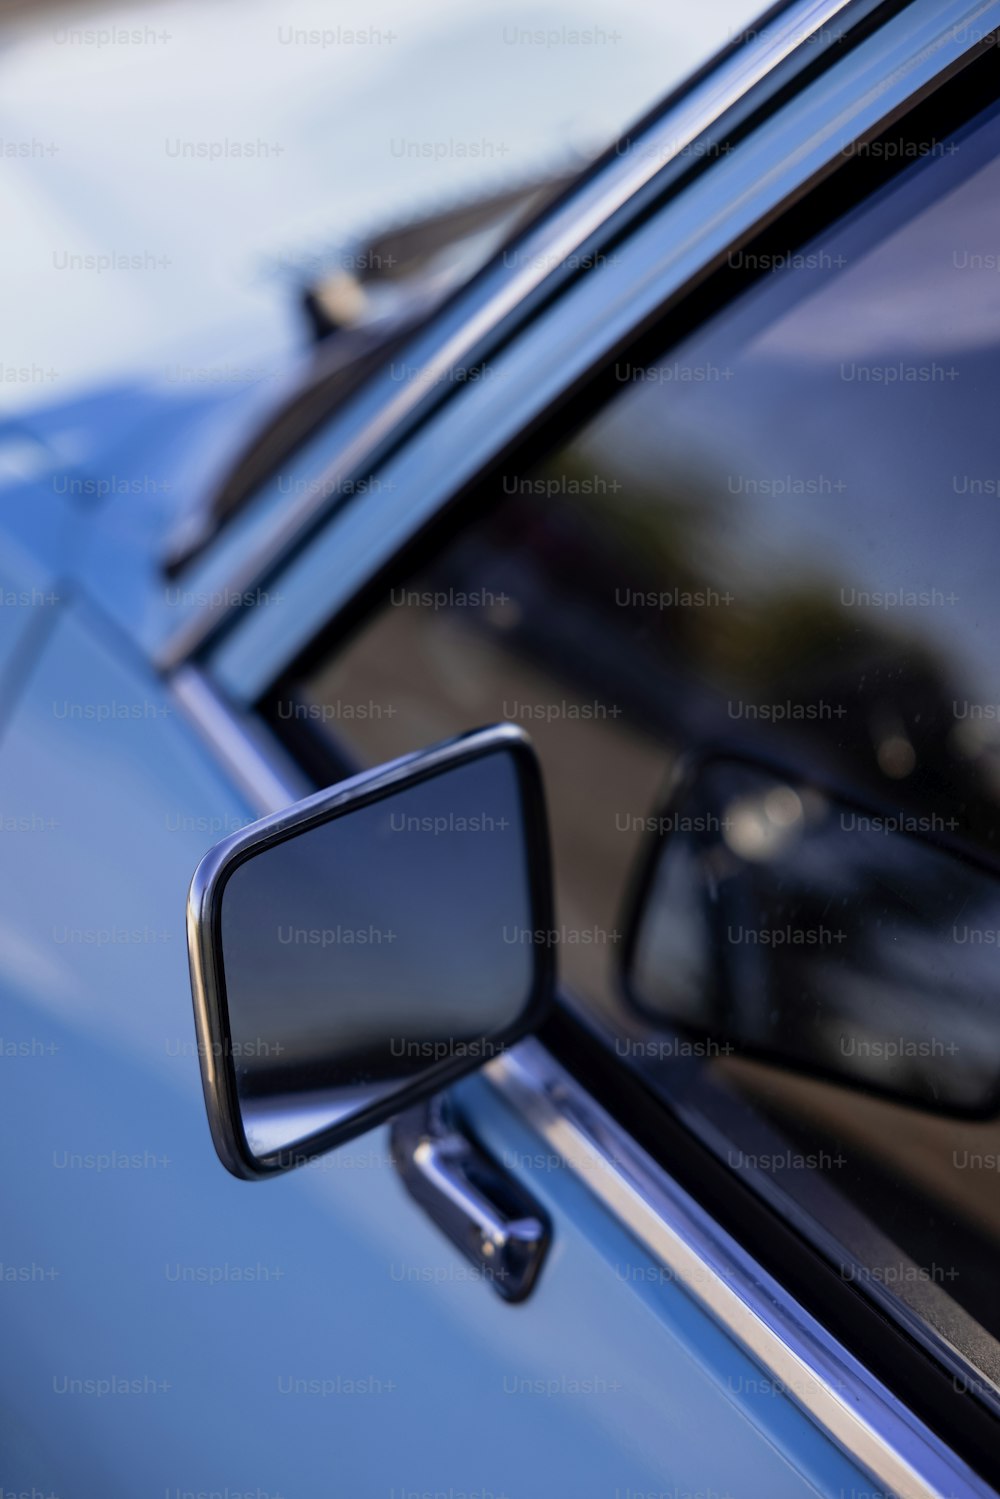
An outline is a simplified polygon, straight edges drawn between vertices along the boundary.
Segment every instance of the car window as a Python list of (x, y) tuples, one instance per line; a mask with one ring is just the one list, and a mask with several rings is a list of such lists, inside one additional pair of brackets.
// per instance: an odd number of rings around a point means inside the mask
[(491, 720), (517, 721), (533, 734), (546, 776), (556, 856), (559, 962), (569, 1001), (594, 1020), (621, 1066), (634, 1069), (730, 1167), (769, 1199), (863, 1292), (890, 1310), (988, 1404), (1000, 1390), (1000, 1308), (994, 1271), (999, 1240), (1000, 886), (993, 859), (1000, 831), (1000, 445), (1000, 280), (995, 207), (1000, 191), (1000, 114), (995, 108), (952, 137), (911, 142), (906, 169), (803, 250), (753, 266), (734, 253), (732, 273), (757, 272), (755, 285), (688, 339), (653, 361), (619, 359), (609, 404), (568, 442), (534, 466), (494, 474), (458, 533), (430, 562), (397, 581), (368, 620), (318, 664), (278, 716), (306, 713), (336, 742), (369, 763)]

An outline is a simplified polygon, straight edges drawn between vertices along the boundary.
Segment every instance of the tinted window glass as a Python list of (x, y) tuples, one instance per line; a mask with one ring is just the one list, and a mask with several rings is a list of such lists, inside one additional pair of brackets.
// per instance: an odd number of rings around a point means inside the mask
[[(782, 966), (783, 1006), (796, 1019), (776, 1057), (760, 1045), (777, 970), (758, 965), (739, 993), (687, 995), (689, 1014), (655, 1014), (625, 998), (621, 965), (632, 897), (662, 823), (678, 755), (711, 750), (781, 761), (789, 775), (775, 791), (778, 818), (799, 781), (836, 786), (875, 823), (860, 834), (838, 825), (840, 859), (867, 859), (864, 931), (880, 961), (917, 926), (927, 959), (917, 998), (916, 946), (894, 965), (889, 989), (859, 947), (847, 964), (857, 985), (835, 1014), (849, 1044), (904, 1045), (913, 1039), (969, 1046), (997, 1027), (995, 896), (990, 865), (1000, 830), (1000, 277), (998, 123), (994, 112), (948, 141), (914, 143), (912, 165), (799, 255), (764, 265), (751, 291), (652, 367), (619, 362), (616, 397), (575, 439), (533, 471), (500, 473), (476, 502), (476, 519), (421, 573), (398, 584), (375, 617), (313, 675), (301, 706), (369, 762), (488, 720), (515, 719), (533, 732), (545, 771), (556, 847), (561, 974), (572, 999), (601, 1024), (620, 1063), (639, 1070), (703, 1139), (815, 1241), (858, 1287), (887, 1306), (987, 1401), (1000, 1383), (1000, 1312), (994, 1275), (1000, 1230), (1000, 1136), (988, 1077), (953, 1052), (921, 1056), (907, 1088), (880, 1089), (890, 1057), (818, 1077), (801, 1059), (831, 1042), (819, 1034), (826, 1011), (807, 1007), (823, 958)], [(974, 860), (989, 893), (963, 906), (961, 874), (949, 875), (940, 904), (926, 891), (906, 916), (906, 885), (916, 866), (884, 845), (899, 833), (950, 844)], [(795, 887), (836, 924), (838, 892), (825, 888), (804, 842), (778, 894)], [(660, 935), (659, 976), (684, 960), (696, 985), (694, 907)], [(759, 934), (761, 904), (743, 873), (731, 890)], [(708, 1031), (690, 1018), (709, 1002), (725, 1021)]]

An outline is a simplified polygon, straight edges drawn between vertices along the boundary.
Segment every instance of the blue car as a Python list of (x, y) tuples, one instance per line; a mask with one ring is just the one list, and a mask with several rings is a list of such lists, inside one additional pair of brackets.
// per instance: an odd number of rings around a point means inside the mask
[(307, 346), (283, 351), (278, 380), (103, 384), (65, 400), (30, 400), (0, 426), (0, 854), (0, 1093), (6, 1145), (0, 1176), (0, 1499), (794, 1499), (963, 1499), (1000, 1492), (1000, 612), (995, 574), (1000, 541), (1000, 0), (788, 0), (737, 37), (591, 164), (388, 229), (302, 287)]

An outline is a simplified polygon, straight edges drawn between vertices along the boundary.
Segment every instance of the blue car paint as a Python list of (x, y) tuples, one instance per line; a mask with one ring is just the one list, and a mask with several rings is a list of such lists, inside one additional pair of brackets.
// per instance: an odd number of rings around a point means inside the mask
[[(3, 1491), (105, 1496), (204, 1491), (366, 1497), (452, 1490), (486, 1495), (765, 1499), (809, 1493), (875, 1499), (877, 1489), (656, 1263), (484, 1079), (470, 1078), (456, 1091), (474, 1132), (538, 1194), (554, 1219), (554, 1247), (530, 1301), (511, 1308), (484, 1286), (400, 1187), (383, 1129), (288, 1177), (255, 1186), (231, 1180), (214, 1159), (202, 1103), (183, 936), (184, 893), (203, 851), (251, 813), (146, 659), (172, 614), (159, 559), (180, 515), (233, 457), (290, 368), (275, 355), (276, 381), (226, 392), (149, 384), (107, 390), (18, 418), (43, 449), (30, 477), (0, 494), (0, 581), (12, 592), (53, 592), (52, 603), (11, 606), (0, 628), (0, 810), (10, 826), (0, 839), (0, 1113), (3, 1119), (0, 1416)], [(62, 1393), (69, 1380), (138, 1381), (137, 1394)], [(283, 1393), (289, 1380), (340, 1382), (338, 1394)], [(205, 559), (206, 584), (225, 574), (226, 541)], [(111, 479), (153, 476), (153, 490), (109, 489)], [(110, 932), (143, 934), (145, 941), (83, 939)], [(344, 1380), (370, 1381), (365, 1393), (345, 1393)]]
[[(253, 1186), (230, 1179), (216, 1161), (203, 1114), (182, 921), (188, 879), (203, 851), (251, 814), (133, 642), (75, 583), (34, 642), (0, 747), (4, 815), (25, 825), (0, 843), (0, 984), (3, 996), (3, 1306), (2, 1427), (6, 1487), (86, 1497), (228, 1489), (286, 1495), (396, 1496), (425, 1489), (547, 1499), (554, 1495), (787, 1496), (873, 1493), (870, 1482), (673, 1282), (563, 1166), (529, 1178), (554, 1217), (555, 1243), (537, 1290), (524, 1306), (510, 1308), (480, 1281), (404, 1192), (389, 1160), (384, 1129), (280, 1180)], [(482, 1079), (460, 1089), (470, 1121), (498, 1156), (529, 1161), (548, 1149)], [(38, 534), (38, 577), (73, 568), (59, 533), (54, 521), (48, 573)], [(134, 1393), (97, 1393), (70, 1381), (123, 1381)], [(144, 560), (121, 551), (122, 571)]]

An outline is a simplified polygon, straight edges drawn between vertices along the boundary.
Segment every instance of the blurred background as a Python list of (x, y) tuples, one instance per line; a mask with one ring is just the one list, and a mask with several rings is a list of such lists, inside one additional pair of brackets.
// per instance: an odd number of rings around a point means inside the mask
[(525, 6), (498, 0), (394, 0), (285, 4), (270, 0), (184, 0), (180, 3), (109, 6), (13, 4), (0, 11), (0, 188), (5, 207), (0, 269), (4, 411), (73, 396), (93, 381), (136, 374), (161, 377), (193, 350), (246, 367), (248, 380), (269, 378), (253, 362), (264, 352), (277, 356), (303, 340), (299, 290), (355, 253), (359, 240), (406, 221), (574, 171), (750, 21), (761, 8), (752, 0), (712, 0), (711, 8), (638, 0), (598, 6), (567, 0)]

